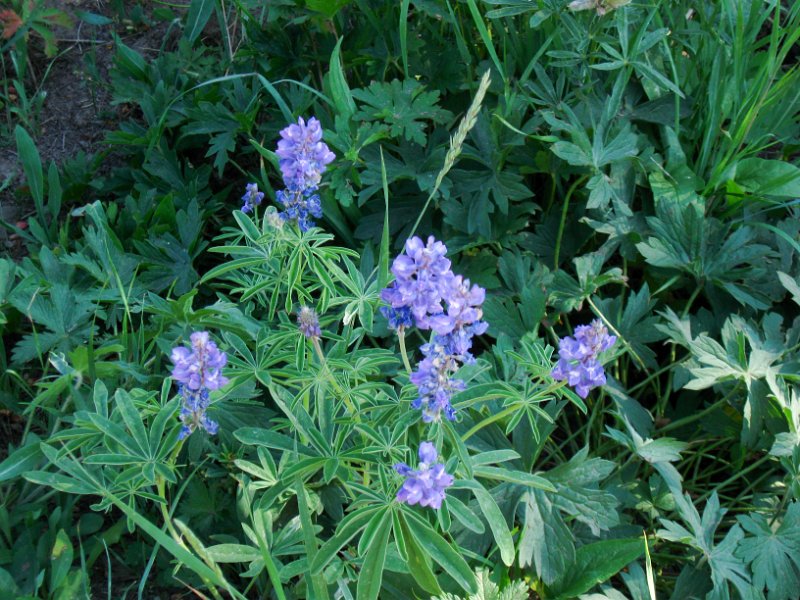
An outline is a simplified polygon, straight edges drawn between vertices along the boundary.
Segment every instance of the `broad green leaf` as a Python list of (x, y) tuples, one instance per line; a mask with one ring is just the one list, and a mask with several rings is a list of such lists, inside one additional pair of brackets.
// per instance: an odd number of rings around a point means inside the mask
[(575, 560), (575, 549), (572, 534), (544, 491), (533, 489), (525, 494), (524, 498), (526, 510), (523, 530), (518, 547), (520, 567), (533, 565), (538, 576), (546, 584), (550, 585), (561, 579)]
[(328, 74), (328, 84), (330, 87), (330, 93), (338, 114), (348, 118), (356, 111), (356, 106), (352, 94), (348, 85), (342, 65), (341, 50), (341, 45), (344, 38), (340, 37), (331, 55)]
[(564, 600), (574, 598), (586, 592), (599, 583), (605, 582), (643, 554), (645, 549), (644, 539), (615, 539), (596, 542), (582, 546), (576, 551), (574, 565), (569, 569), (567, 577), (553, 589), (557, 592), (557, 597)]
[(788, 198), (795, 198), (800, 197), (800, 167), (791, 163), (778, 160), (771, 160), (754, 157), (741, 160), (736, 166), (735, 182), (745, 189), (756, 194)]
[(735, 554), (749, 564), (753, 574), (753, 585), (760, 590), (768, 588), (770, 599), (777, 598), (788, 599), (800, 589), (800, 502), (791, 502), (779, 527), (773, 530), (765, 516), (758, 513), (737, 516), (739, 523), (749, 535), (740, 541)]

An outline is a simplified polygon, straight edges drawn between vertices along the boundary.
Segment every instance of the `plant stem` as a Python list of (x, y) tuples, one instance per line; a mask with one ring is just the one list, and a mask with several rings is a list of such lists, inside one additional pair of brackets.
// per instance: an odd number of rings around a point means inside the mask
[(586, 180), (588, 176), (584, 175), (575, 181), (569, 188), (565, 197), (561, 215), (554, 253), (554, 270), (558, 270), (561, 244), (562, 240), (571, 197), (578, 186)]
[(401, 352), (403, 363), (410, 377), (412, 370), (408, 356), (405, 343), (405, 329), (402, 325), (398, 330), (398, 339)]

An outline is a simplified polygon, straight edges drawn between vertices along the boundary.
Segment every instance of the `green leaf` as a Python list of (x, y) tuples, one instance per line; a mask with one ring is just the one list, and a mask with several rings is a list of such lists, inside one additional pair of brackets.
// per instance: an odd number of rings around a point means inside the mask
[(337, 12), (349, 4), (353, 0), (306, 0), (306, 6), (313, 10), (321, 13), (329, 19), (335, 16)]
[(645, 549), (644, 539), (615, 539), (596, 542), (582, 546), (576, 552), (574, 565), (569, 569), (567, 578), (554, 588), (559, 599), (569, 599), (577, 597), (586, 592), (599, 583), (605, 582), (643, 554)]
[(501, 559), (506, 566), (510, 566), (514, 563), (515, 553), (514, 542), (505, 519), (496, 502), (492, 496), (481, 484), (474, 480), (467, 480), (465, 481), (459, 481), (459, 487), (465, 487), (470, 489), (473, 493), (488, 523), (501, 554)]
[(415, 580), (423, 589), (432, 594), (439, 593), (441, 590), (436, 577), (431, 568), (430, 563), (425, 553), (414, 536), (410, 532), (406, 519), (402, 513), (396, 513), (405, 543), (408, 560), (407, 565), (412, 576)]
[(777, 160), (771, 160), (754, 157), (741, 160), (736, 166), (735, 181), (743, 188), (753, 193), (757, 194), (787, 198), (795, 198), (800, 197), (800, 167), (790, 163)]
[(356, 600), (376, 600), (380, 592), (386, 556), (392, 524), (391, 511), (386, 511), (374, 536), (364, 559), (358, 580)]
[(403, 136), (406, 140), (415, 142), (424, 146), (427, 140), (426, 130), (427, 124), (423, 121), (431, 121), (435, 123), (445, 123), (452, 117), (452, 113), (437, 106), (439, 90), (425, 92), (423, 86), (414, 79), (407, 79), (402, 82), (395, 80), (389, 83), (372, 82), (368, 88), (353, 90), (352, 95), (365, 104), (356, 114), (356, 119), (367, 121), (381, 121), (389, 125), (389, 132), (392, 137)]
[(412, 513), (409, 517), (408, 524), (411, 533), (420, 544), (421, 548), (451, 576), (459, 586), (471, 593), (475, 593), (477, 586), (474, 575), (466, 562), (454, 548), (452, 544), (447, 541), (426, 522)]
[(800, 502), (791, 502), (779, 527), (774, 532), (764, 515), (754, 513), (737, 517), (742, 528), (753, 537), (746, 537), (739, 542), (736, 555), (748, 563), (753, 574), (753, 586), (760, 590), (768, 588), (770, 599), (778, 598), (789, 600), (800, 587)]
[(85, 483), (68, 476), (57, 473), (42, 471), (28, 471), (22, 475), (27, 480), (39, 485), (48, 486), (60, 491), (70, 493), (82, 495), (95, 494), (97, 490)]
[(184, 36), (191, 44), (200, 36), (208, 21), (213, 11), (216, 4), (214, 0), (192, 0), (189, 9), (184, 30)]
[(37, 217), (44, 220), (44, 176), (43, 169), (39, 153), (33, 140), (21, 125), (17, 125), (15, 129), (15, 134), (17, 149), (17, 153), (22, 163), (30, 193), (34, 200), (37, 211)]
[(344, 38), (340, 37), (331, 55), (329, 65), (328, 80), (331, 96), (335, 106), (337, 113), (345, 118), (349, 118), (356, 110), (356, 106), (350, 89), (348, 85), (342, 65), (341, 52), (341, 45)]
[(51, 567), (50, 576), (50, 589), (54, 590), (58, 589), (66, 578), (73, 561), (74, 551), (68, 535), (63, 529), (58, 531), (50, 556), (50, 563)]
[(6, 481), (14, 478), (34, 468), (43, 460), (44, 456), (42, 452), (38, 441), (35, 441), (17, 449), (13, 452), (4, 460), (0, 464), (0, 482)]
[(251, 546), (231, 543), (227, 543), (208, 547), (206, 551), (213, 560), (218, 563), (233, 563), (250, 562), (262, 559), (261, 553), (259, 549)]
[(365, 527), (379, 509), (377, 508), (362, 508), (348, 515), (339, 523), (333, 536), (322, 545), (310, 565), (311, 573), (316, 574), (320, 573), (340, 550), (346, 544), (360, 531)]
[(572, 534), (546, 494), (542, 490), (534, 489), (527, 492), (524, 497), (526, 508), (524, 526), (518, 549), (520, 566), (524, 567), (533, 564), (540, 579), (547, 585), (553, 584), (563, 576), (575, 559), (575, 549)]

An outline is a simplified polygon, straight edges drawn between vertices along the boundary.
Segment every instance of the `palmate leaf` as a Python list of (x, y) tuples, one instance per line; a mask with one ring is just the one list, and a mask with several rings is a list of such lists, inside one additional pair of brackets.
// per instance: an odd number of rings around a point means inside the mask
[(754, 243), (755, 235), (750, 227), (742, 227), (729, 233), (726, 227), (716, 219), (704, 216), (703, 206), (696, 202), (679, 205), (659, 201), (656, 205), (656, 216), (647, 218), (647, 222), (654, 235), (635, 246), (651, 265), (691, 275), (699, 283), (707, 282), (727, 293), (740, 303), (762, 311), (769, 307), (769, 300), (758, 284), (767, 274), (766, 263), (774, 254), (768, 246)]
[(413, 79), (407, 79), (402, 82), (394, 80), (389, 83), (373, 81), (368, 88), (356, 89), (352, 91), (353, 97), (365, 104), (355, 115), (356, 120), (369, 121), (383, 121), (389, 128), (389, 132), (392, 137), (403, 136), (406, 140), (415, 142), (423, 146), (427, 143), (426, 126), (425, 120), (442, 124), (452, 118), (452, 113), (437, 106), (439, 92), (435, 90), (426, 92), (423, 86)]
[[(649, 286), (645, 283), (639, 292), (632, 293), (628, 298), (623, 311), (621, 309), (622, 297), (601, 299), (595, 300), (600, 311), (623, 337), (633, 351), (643, 362), (648, 368), (656, 368), (656, 354), (646, 345), (663, 339), (664, 335), (655, 326), (659, 321), (658, 317), (651, 315), (656, 302), (651, 299)], [(634, 361), (634, 365), (639, 365), (638, 361)]]
[(710, 567), (713, 588), (707, 600), (719, 600), (730, 598), (728, 583), (732, 584), (743, 598), (752, 598), (752, 587), (746, 565), (734, 552), (744, 536), (742, 529), (736, 524), (719, 544), (715, 544), (715, 533), (726, 511), (720, 507), (719, 499), (715, 490), (706, 504), (702, 518), (688, 496), (672, 483), (668, 481), (680, 515), (689, 528), (667, 519), (660, 519), (665, 528), (658, 531), (658, 536), (665, 539), (686, 544), (702, 552)]
[(791, 600), (800, 588), (800, 502), (792, 502), (789, 507), (780, 526), (773, 530), (765, 516), (757, 513), (737, 517), (742, 528), (751, 535), (739, 541), (735, 555), (749, 564), (753, 574), (753, 585), (760, 590), (769, 589), (769, 600)]
[(609, 476), (614, 467), (612, 462), (596, 458), (588, 458), (588, 449), (584, 448), (568, 462), (548, 472), (544, 476), (557, 488), (555, 494), (536, 489), (527, 492), (523, 497), (525, 504), (525, 524), (519, 544), (519, 560), (522, 567), (533, 564), (538, 575), (547, 586), (552, 585), (564, 578), (575, 561), (576, 552), (573, 536), (562, 513), (587, 525), (596, 536), (603, 530), (607, 530), (619, 523), (619, 515), (616, 509), (618, 501), (613, 495), (599, 487), (599, 482)]

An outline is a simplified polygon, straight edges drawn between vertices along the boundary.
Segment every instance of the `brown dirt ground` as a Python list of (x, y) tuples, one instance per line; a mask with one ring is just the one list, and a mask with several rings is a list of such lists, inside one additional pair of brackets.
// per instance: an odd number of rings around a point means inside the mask
[[(118, 107), (111, 104), (109, 70), (113, 63), (114, 51), (112, 33), (116, 32), (125, 43), (148, 57), (156, 56), (168, 24), (155, 22), (152, 26), (122, 22), (104, 26), (92, 26), (77, 18), (74, 13), (81, 10), (118, 20), (108, 0), (43, 0), (46, 6), (60, 9), (72, 17), (73, 27), (68, 29), (60, 27), (54, 29), (58, 43), (58, 55), (53, 59), (46, 58), (40, 50), (42, 44), (34, 38), (30, 39), (32, 76), (27, 85), (29, 95), (39, 86), (47, 94), (37, 121), (38, 131), (33, 133), (45, 170), (51, 161), (59, 164), (81, 152), (91, 155), (106, 148), (103, 141), (107, 131), (113, 130), (119, 119)], [(12, 177), (12, 184), (0, 193), (0, 218), (13, 223), (32, 214), (29, 200), (18, 189), (24, 185), (21, 165), (17, 159), (13, 135), (10, 139), (0, 139), (0, 186), (8, 176)], [(16, 243), (9, 238), (5, 229), (0, 228), (0, 252), (9, 251), (15, 254)], [(152, 2), (131, 2), (125, 1), (126, 8), (137, 4), (149, 12)], [(101, 168), (101, 174), (113, 165), (113, 157), (108, 157)], [(88, 68), (93, 60), (96, 68)]]

